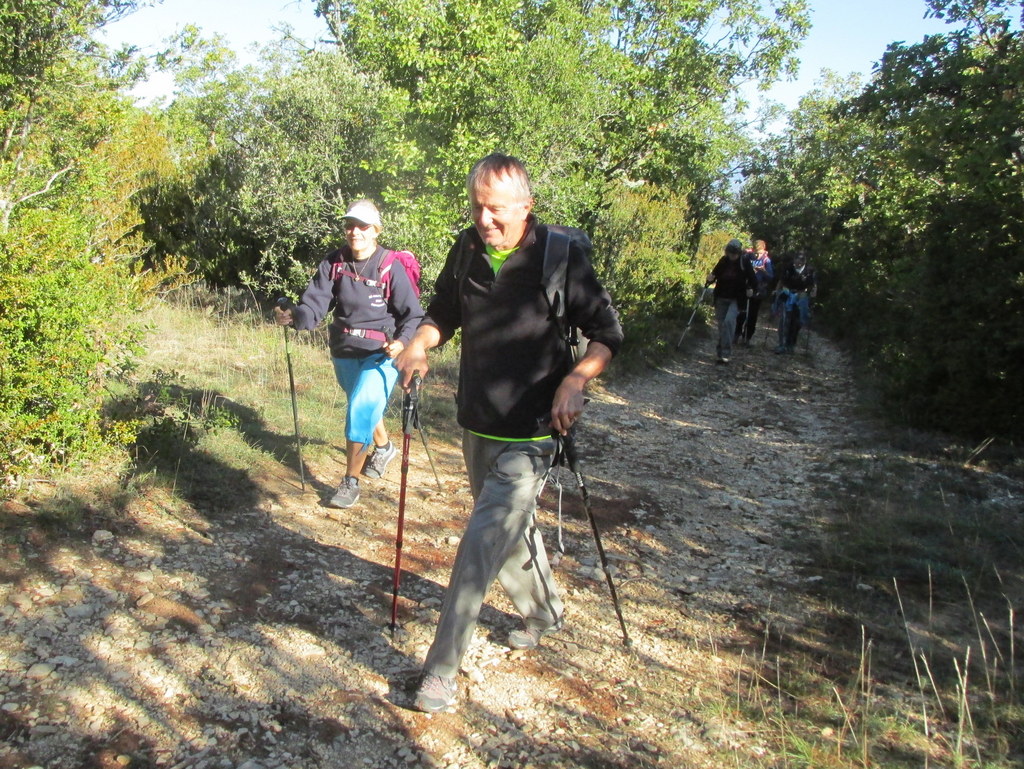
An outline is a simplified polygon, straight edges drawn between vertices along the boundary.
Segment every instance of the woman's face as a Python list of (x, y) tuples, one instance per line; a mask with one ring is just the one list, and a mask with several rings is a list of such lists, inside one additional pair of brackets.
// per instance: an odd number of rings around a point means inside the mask
[(346, 240), (353, 252), (359, 253), (376, 248), (377, 240), (379, 233), (375, 226), (370, 224), (366, 224), (352, 219), (345, 219), (344, 225)]

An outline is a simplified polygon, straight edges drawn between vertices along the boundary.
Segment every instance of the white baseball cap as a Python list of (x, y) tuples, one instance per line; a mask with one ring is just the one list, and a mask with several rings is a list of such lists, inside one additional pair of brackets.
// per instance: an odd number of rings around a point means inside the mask
[(354, 202), (350, 205), (343, 217), (345, 219), (352, 219), (365, 224), (373, 225), (382, 229), (382, 223), (379, 212), (375, 205), (370, 201), (366, 199), (362, 199)]

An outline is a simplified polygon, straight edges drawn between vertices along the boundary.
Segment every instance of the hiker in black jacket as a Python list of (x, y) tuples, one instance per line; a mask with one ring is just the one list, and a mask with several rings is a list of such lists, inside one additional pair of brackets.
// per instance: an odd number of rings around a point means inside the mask
[(511, 648), (534, 648), (545, 634), (561, 629), (563, 609), (535, 520), (536, 500), (555, 448), (553, 433), (567, 434), (584, 407), (584, 385), (604, 370), (622, 343), (622, 330), (609, 296), (597, 279), (589, 259), (591, 243), (583, 231), (569, 229), (568, 266), (564, 295), (566, 320), (589, 340), (584, 356), (574, 364), (559, 324), (550, 311), (541, 272), (550, 231), (531, 214), (533, 199), (526, 170), (518, 159), (494, 153), (475, 164), (467, 184), (474, 225), (460, 233), (439, 276), (424, 321), (396, 363), (406, 387), (416, 372), (427, 374), (427, 350), (445, 343), (461, 328), (458, 422), (463, 428), (463, 453), (475, 503), (457, 552), (434, 640), (428, 653), (414, 707), (425, 712), (441, 711), (455, 701), (458, 668), (471, 641), (487, 591), (497, 578), (523, 619), (524, 627), (509, 634)]
[[(359, 473), (378, 479), (398, 452), (388, 437), (382, 417), (398, 375), (393, 362), (413, 334), (424, 314), (413, 285), (399, 262), (387, 259), (393, 254), (377, 243), (382, 227), (379, 211), (370, 200), (354, 201), (343, 217), (346, 245), (325, 256), (296, 306), (290, 310), (275, 306), (277, 323), (301, 329), (314, 329), (329, 311), (334, 314), (329, 329), (329, 346), (336, 377), (347, 396), (346, 426), (346, 474), (328, 505), (348, 509), (359, 500)], [(375, 448), (372, 455), (367, 455), (371, 440)]]
[(779, 317), (777, 353), (791, 353), (795, 348), (799, 332), (810, 320), (811, 312), (811, 300), (817, 296), (817, 280), (815, 271), (807, 262), (806, 255), (801, 252), (796, 255), (791, 264), (786, 265), (782, 272), (779, 289), (775, 299), (776, 313)]
[(756, 288), (756, 278), (749, 259), (744, 256), (742, 242), (736, 238), (727, 243), (724, 254), (708, 276), (707, 285), (715, 284), (714, 295), (715, 314), (718, 327), (717, 362), (723, 364), (728, 363), (736, 330), (736, 321), (740, 305), (753, 295)]

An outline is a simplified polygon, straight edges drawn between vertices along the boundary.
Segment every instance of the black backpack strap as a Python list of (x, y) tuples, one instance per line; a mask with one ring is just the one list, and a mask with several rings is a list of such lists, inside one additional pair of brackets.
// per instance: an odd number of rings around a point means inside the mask
[(567, 269), (570, 238), (566, 233), (555, 230), (549, 227), (545, 247), (542, 280), (552, 316), (559, 321), (565, 317), (565, 289), (567, 277)]
[(454, 270), (454, 277), (460, 296), (463, 288), (463, 283), (469, 270), (469, 266), (472, 259), (476, 256), (478, 252), (472, 239), (468, 232), (464, 232), (460, 234), (457, 244), (457, 253), (455, 257)]
[(543, 285), (548, 302), (552, 319), (570, 346), (574, 351), (578, 343), (575, 330), (568, 322), (566, 317), (567, 287), (567, 270), (569, 258), (570, 237), (568, 233), (549, 226), (547, 230), (542, 277)]

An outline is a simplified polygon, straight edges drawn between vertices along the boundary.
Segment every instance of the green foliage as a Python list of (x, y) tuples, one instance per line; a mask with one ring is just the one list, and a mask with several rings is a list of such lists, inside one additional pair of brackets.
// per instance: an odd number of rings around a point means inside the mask
[[(299, 282), (337, 234), (337, 206), (359, 194), (382, 202), (387, 226), (382, 241), (420, 254), (427, 286), (440, 267), (454, 231), (465, 223), (465, 176), (473, 161), (496, 148), (520, 156), (533, 172), (540, 216), (546, 220), (595, 229), (624, 183), (649, 186), (652, 199), (675, 198), (686, 215), (668, 251), (695, 250), (701, 229), (715, 218), (715, 204), (725, 190), (724, 169), (744, 146), (739, 127), (740, 105), (732, 95), (738, 82), (752, 79), (767, 82), (789, 68), (794, 47), (806, 29), (807, 14), (804, 2), (758, 4), (711, 1), (693, 4), (632, 3), (582, 6), (565, 2), (451, 0), (439, 6), (421, 0), (336, 2), (323, 0), (316, 5), (338, 41), (337, 51), (278, 58), (261, 73), (238, 78), (229, 72), (191, 89), (170, 109), (188, 137), (200, 123), (208, 144), (194, 143), (178, 186), (157, 192), (147, 217), (163, 252), (193, 257), (207, 277), (230, 283), (244, 275), (260, 286)], [(212, 140), (226, 133), (233, 138), (230, 146)]]
[(836, 237), (842, 235), (863, 190), (861, 164), (864, 160), (864, 148), (871, 139), (870, 131), (860, 122), (848, 116), (841, 118), (836, 114), (843, 103), (857, 94), (859, 83), (856, 79), (843, 80), (829, 75), (822, 86), (803, 97), (797, 110), (791, 114), (789, 128), (784, 135), (770, 138), (750, 155), (743, 170), (744, 182), (736, 203), (737, 216), (756, 239), (765, 240), (771, 253), (782, 254), (803, 250), (815, 255), (829, 252)]
[(137, 456), (150, 457), (158, 455), (176, 457), (180, 451), (194, 449), (205, 435), (219, 431), (237, 429), (241, 422), (239, 416), (226, 407), (217, 396), (207, 390), (195, 398), (174, 383), (180, 376), (175, 372), (157, 371), (152, 374), (153, 386), (142, 390), (142, 398), (137, 402), (138, 410), (130, 415), (121, 415), (114, 422), (118, 424), (132, 424), (134, 431), (134, 446)]
[(140, 299), (134, 262), (143, 250), (133, 198), (145, 178), (159, 173), (164, 149), (153, 121), (132, 110), (115, 91), (121, 82), (106, 75), (86, 35), (97, 25), (131, 7), (131, 2), (73, 2), (60, 5), (28, 2), (0, 6), (4, 21), (0, 48), (5, 54), (0, 62), (0, 119), (5, 137), (0, 148), (0, 315), (0, 431), (6, 438), (0, 453), (0, 485), (12, 485), (28, 469), (54, 462), (65, 462), (100, 446), (100, 405), (106, 380), (132, 367), (140, 332), (130, 318)]
[(7, 437), (0, 451), (0, 471), (8, 482), (23, 469), (52, 461), (63, 461), (90, 448), (99, 436), (99, 413), (104, 378), (129, 364), (136, 349), (131, 329), (122, 326), (124, 309), (136, 305), (130, 277), (120, 265), (95, 262), (87, 245), (92, 222), (71, 212), (24, 215), (19, 227), (0, 244), (5, 269), (0, 270), (0, 303), (5, 309), (0, 321), (0, 431)]
[[(770, 14), (754, 4), (713, 1), (683, 4), (652, 2), (577, 4), (563, 2), (525, 3), (520, 0), (446, 2), (443, 6), (409, 0), (396, 8), (385, 0), (319, 1), (318, 8), (361, 68), (382, 73), (386, 81), (410, 94), (410, 122), (418, 142), (435, 156), (434, 173), (443, 194), (460, 194), (466, 166), (495, 147), (514, 153), (537, 170), (538, 198), (550, 202), (557, 219), (588, 222), (597, 213), (606, 185), (617, 179), (646, 180), (688, 196), (691, 246), (722, 189), (724, 167), (743, 145), (735, 120), (740, 108), (731, 95), (739, 81), (770, 81), (792, 66), (791, 54), (807, 27), (806, 5), (801, 2), (769, 3)], [(404, 19), (400, 26), (389, 23), (396, 12)]]
[(631, 188), (619, 184), (607, 197), (607, 206), (595, 227), (594, 237), (595, 247), (594, 264), (622, 314), (634, 319), (631, 333), (645, 332), (635, 325), (641, 319), (648, 319), (656, 329), (660, 317), (678, 317), (690, 299), (686, 291), (686, 285), (699, 280), (698, 273), (680, 251), (680, 233), (685, 231), (689, 223), (685, 201), (671, 196), (664, 200), (657, 199), (650, 188)]
[[(199, 95), (180, 97), (168, 111), (178, 155), (178, 175), (150, 189), (142, 201), (147, 233), (157, 245), (155, 257), (187, 256), (206, 278), (223, 285), (247, 282), (269, 291), (305, 283), (312, 264), (342, 240), (340, 218), (348, 201), (369, 194), (381, 201), (382, 191), (405, 186), (400, 95), (357, 73), (343, 56), (333, 53), (311, 53), (293, 66), (275, 65), (263, 72), (232, 72), (214, 81), (194, 86)], [(388, 226), (383, 240), (390, 245), (405, 246), (411, 227), (402, 225), (402, 212), (383, 206)], [(231, 136), (231, 141), (221, 146), (220, 136)]]
[(1024, 43), (1005, 14), (1006, 2), (932, 2), (933, 13), (966, 23), (963, 28), (910, 45), (890, 45), (872, 82), (861, 94), (805, 107), (758, 167), (753, 168), (740, 205), (746, 221), (786, 243), (801, 242), (818, 254), (826, 278), (822, 295), (824, 307), (872, 368), (892, 410), (910, 423), (953, 430), (972, 435), (1024, 436), (1024, 393), (1018, 385), (1024, 375), (1024, 347), (1019, 331), (1024, 320), (1024, 211), (1020, 204), (1024, 186), (1020, 119), (1024, 73)]

